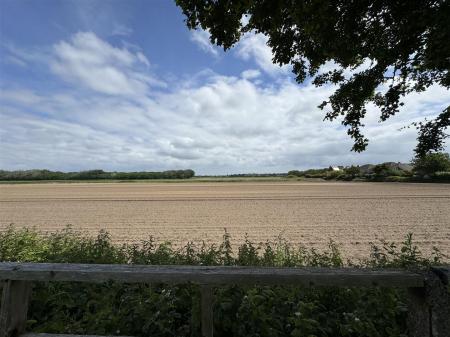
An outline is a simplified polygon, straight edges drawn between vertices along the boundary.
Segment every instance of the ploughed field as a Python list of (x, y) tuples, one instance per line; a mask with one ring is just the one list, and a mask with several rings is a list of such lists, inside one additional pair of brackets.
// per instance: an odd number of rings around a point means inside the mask
[(440, 184), (381, 183), (296, 182), (263, 183), (259, 182), (229, 183), (57, 183), (35, 184), (0, 184), (0, 230), (5, 230), (11, 223), (17, 227), (33, 226), (40, 230), (52, 232), (70, 225), (75, 229), (94, 235), (101, 229), (107, 229), (114, 241), (120, 243), (134, 243), (152, 236), (159, 241), (169, 240), (177, 247), (192, 241), (200, 244), (203, 240), (208, 244), (221, 242), (225, 227), (231, 235), (233, 244), (242, 243), (246, 236), (256, 243), (276, 240), (280, 236), (293, 243), (321, 249), (326, 247), (330, 239), (339, 244), (346, 257), (356, 258), (366, 256), (371, 242), (383, 239), (394, 242), (401, 242), (409, 231), (414, 233), (414, 242), (427, 253), (436, 245), (445, 255), (450, 255), (450, 185)]

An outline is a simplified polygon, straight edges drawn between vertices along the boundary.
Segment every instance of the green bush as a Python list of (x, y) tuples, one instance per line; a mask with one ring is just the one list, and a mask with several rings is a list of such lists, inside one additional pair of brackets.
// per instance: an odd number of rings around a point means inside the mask
[(304, 176), (305, 178), (309, 178), (322, 179), (326, 177), (326, 174), (320, 173), (316, 174), (305, 174)]
[(345, 171), (346, 175), (351, 175), (349, 176), (355, 177), (361, 174), (359, 166), (357, 166), (351, 165), (353, 166), (347, 167), (344, 169), (344, 173)]
[(391, 167), (385, 163), (381, 164), (379, 164), (374, 167), (373, 172), (374, 172), (376, 176), (381, 177), (403, 176), (405, 172), (401, 170), (396, 168)]
[(336, 177), (336, 180), (347, 181), (352, 181), (355, 177), (354, 175), (348, 174), (341, 174)]
[(342, 175), (342, 172), (338, 171), (330, 171), (326, 172), (326, 173), (323, 178), (327, 180), (336, 179), (341, 175)]
[(450, 171), (450, 157), (448, 153), (429, 153), (422, 157), (416, 158), (413, 160), (414, 172), (420, 175), (432, 175), (437, 172), (441, 172)]
[(387, 176), (389, 177), (384, 177), (386, 178), (382, 181), (391, 182), (407, 182), (411, 180), (411, 178), (407, 176)]
[(437, 172), (433, 175), (433, 179), (435, 180), (442, 181), (450, 181), (450, 172)]
[(298, 177), (303, 176), (302, 172), (298, 170), (292, 170), (288, 172), (287, 175), (289, 176), (293, 176)]
[[(314, 288), (294, 286), (251, 286), (245, 287), (229, 286), (215, 289), (215, 336), (345, 336), (349, 337), (406, 336), (406, 296), (403, 290), (387, 288)], [(171, 286), (163, 284), (123, 284), (112, 282), (93, 284), (65, 282), (49, 282), (35, 284), (30, 309), (29, 329), (36, 332), (109, 335), (160, 336), (200, 336), (199, 319), (199, 288), (191, 284)], [(281, 238), (276, 241), (257, 245), (247, 240), (233, 253), (229, 235), (225, 233), (222, 245), (196, 246), (191, 243), (180, 249), (175, 249), (168, 243), (157, 244), (151, 237), (139, 244), (117, 246), (111, 243), (109, 235), (102, 230), (96, 238), (85, 236), (68, 228), (61, 232), (45, 234), (32, 229), (16, 229), (12, 227), (0, 235), (0, 261), (7, 261), (156, 264), (286, 266), (309, 266), (340, 267), (350, 264), (345, 263), (336, 244), (330, 242), (328, 250), (321, 252), (291, 245)], [(365, 260), (351, 263), (353, 267), (420, 268), (442, 263), (442, 257), (437, 250), (429, 257), (424, 257), (414, 244), (410, 234), (400, 246), (391, 243), (381, 242), (381, 246), (373, 245), (371, 255)]]
[(325, 177), (328, 171), (328, 169), (324, 168), (326, 169), (309, 169), (304, 171), (294, 170), (289, 171), (287, 174), (291, 176), (303, 177), (310, 178), (321, 178)]

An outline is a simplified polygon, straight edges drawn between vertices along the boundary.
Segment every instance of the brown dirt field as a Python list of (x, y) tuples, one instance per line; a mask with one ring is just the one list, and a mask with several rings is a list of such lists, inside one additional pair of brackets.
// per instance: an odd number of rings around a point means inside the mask
[(152, 235), (158, 240), (168, 240), (178, 246), (190, 241), (212, 243), (221, 242), (225, 227), (230, 234), (234, 244), (241, 243), (246, 235), (255, 242), (273, 241), (279, 235), (291, 242), (321, 249), (327, 246), (329, 238), (338, 243), (347, 257), (355, 258), (367, 256), (369, 242), (381, 239), (396, 242), (402, 241), (408, 232), (414, 233), (415, 242), (427, 252), (435, 245), (446, 255), (450, 255), (450, 185), (438, 184), (386, 183), (345, 183), (331, 182), (259, 183), (89, 183), (12, 184), (0, 185), (0, 230), (4, 230), (10, 223), (19, 226), (33, 226), (44, 231), (55, 231), (70, 224), (75, 228), (93, 235), (103, 228), (110, 232), (115, 242), (138, 242)]

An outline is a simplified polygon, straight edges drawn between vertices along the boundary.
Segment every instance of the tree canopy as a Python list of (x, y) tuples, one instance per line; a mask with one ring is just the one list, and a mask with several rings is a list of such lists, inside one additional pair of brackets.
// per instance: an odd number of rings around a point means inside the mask
[[(404, 96), (413, 92), (422, 92), (435, 83), (450, 89), (450, 0), (360, 0), (356, 1), (336, 0), (175, 0), (185, 14), (187, 26), (192, 29), (200, 27), (211, 32), (210, 41), (228, 50), (247, 32), (265, 33), (273, 53), (273, 62), (280, 65), (291, 64), (299, 84), (311, 76), (315, 85), (335, 84), (339, 88), (318, 107), (326, 110), (325, 119), (332, 120), (342, 116), (342, 124), (347, 127), (347, 132), (354, 140), (353, 150), (359, 152), (366, 149), (368, 142), (362, 131), (367, 104), (374, 103), (380, 110), (380, 121), (384, 121), (398, 112)], [(436, 111), (437, 118), (413, 124), (419, 129), (416, 155), (420, 157), (430, 152), (443, 150), (446, 136), (445, 130), (450, 124), (450, 106), (443, 111)], [(329, 61), (334, 62), (335, 68), (324, 73), (318, 70)]]
[(450, 171), (450, 157), (448, 153), (429, 153), (420, 158), (416, 158), (413, 162), (414, 166), (414, 171), (421, 175), (431, 175), (437, 172), (446, 172)]

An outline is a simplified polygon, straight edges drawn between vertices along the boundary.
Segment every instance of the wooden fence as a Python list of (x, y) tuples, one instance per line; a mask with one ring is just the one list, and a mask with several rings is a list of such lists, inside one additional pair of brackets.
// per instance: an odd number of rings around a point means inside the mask
[[(97, 282), (113, 281), (131, 283), (160, 283), (177, 284), (190, 282), (201, 285), (201, 328), (203, 337), (213, 337), (213, 310), (214, 302), (213, 289), (222, 285), (279, 285), (283, 284), (309, 286), (374, 287), (400, 287), (408, 289), (409, 299), (408, 325), (411, 337), (450, 337), (450, 298), (448, 290), (450, 267), (432, 268), (425, 272), (384, 269), (380, 270), (341, 268), (277, 268), (202, 266), (164, 266), (130, 265), (29, 263), (0, 263), (0, 280), (4, 282), (0, 314), (0, 337), (15, 337), (24, 334), (32, 281), (58, 281)], [(28, 337), (37, 336), (28, 333)], [(50, 336), (42, 333), (41, 337)]]

